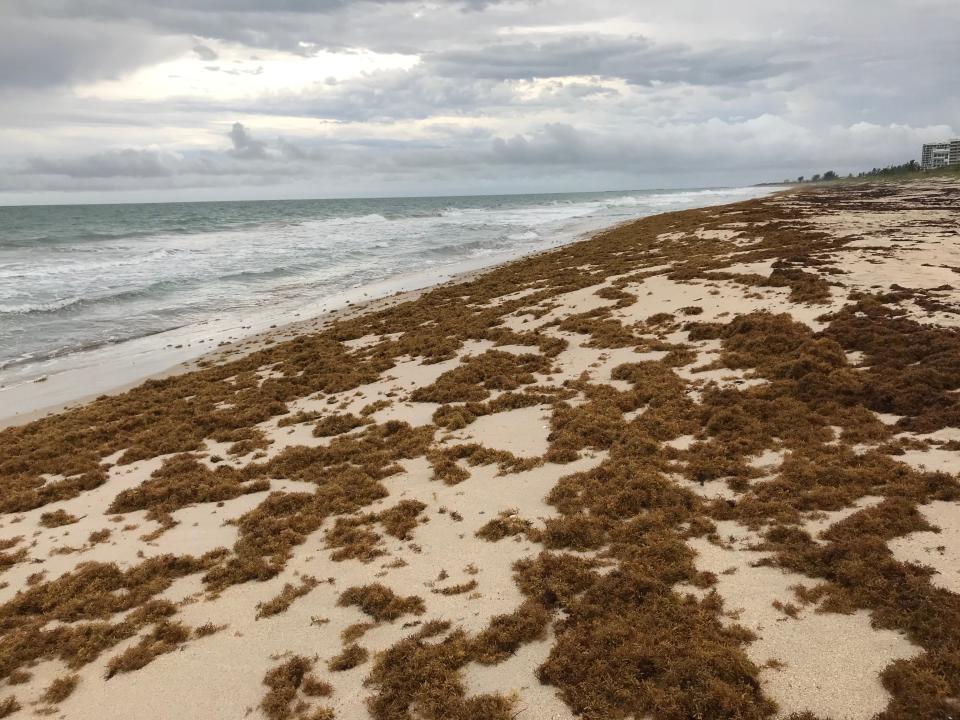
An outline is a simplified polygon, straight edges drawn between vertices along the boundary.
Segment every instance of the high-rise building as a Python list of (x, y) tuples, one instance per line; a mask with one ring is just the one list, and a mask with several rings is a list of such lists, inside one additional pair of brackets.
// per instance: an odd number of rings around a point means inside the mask
[(960, 166), (960, 139), (954, 139), (936, 143), (924, 144), (922, 149), (921, 166), (922, 170), (931, 170), (951, 166)]

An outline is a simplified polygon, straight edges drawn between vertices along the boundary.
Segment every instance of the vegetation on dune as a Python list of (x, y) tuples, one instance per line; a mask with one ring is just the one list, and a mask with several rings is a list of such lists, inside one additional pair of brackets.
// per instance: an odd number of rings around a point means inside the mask
[[(915, 160), (910, 160), (904, 163), (887, 165), (883, 167), (875, 167), (869, 170), (858, 172), (855, 177), (852, 173), (844, 177), (832, 170), (812, 175), (809, 179), (802, 175), (797, 178), (797, 183), (810, 182), (828, 182), (840, 180), (884, 180), (901, 181), (912, 178), (951, 177), (960, 171), (960, 167), (954, 166), (948, 166), (934, 170), (921, 170), (920, 164)], [(784, 184), (791, 184), (788, 179)]]

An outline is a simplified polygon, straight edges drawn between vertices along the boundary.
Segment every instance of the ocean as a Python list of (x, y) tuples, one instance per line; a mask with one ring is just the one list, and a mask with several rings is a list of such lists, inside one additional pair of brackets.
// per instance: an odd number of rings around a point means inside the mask
[(25, 382), (68, 368), (74, 362), (92, 362), (98, 349), (155, 337), (150, 347), (205, 346), (251, 333), (273, 324), (335, 307), (350, 289), (371, 287), (370, 295), (405, 286), (390, 279), (409, 278), (408, 286), (423, 286), (458, 273), (572, 241), (600, 227), (659, 212), (723, 203), (766, 194), (770, 187), (494, 196), (0, 207), (0, 387)]

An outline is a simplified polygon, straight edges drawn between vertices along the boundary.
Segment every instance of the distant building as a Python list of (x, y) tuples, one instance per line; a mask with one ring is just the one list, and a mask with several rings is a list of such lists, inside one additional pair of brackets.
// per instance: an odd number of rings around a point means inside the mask
[(931, 170), (951, 166), (960, 166), (960, 138), (936, 143), (923, 144), (921, 163), (921, 169), (926, 170)]

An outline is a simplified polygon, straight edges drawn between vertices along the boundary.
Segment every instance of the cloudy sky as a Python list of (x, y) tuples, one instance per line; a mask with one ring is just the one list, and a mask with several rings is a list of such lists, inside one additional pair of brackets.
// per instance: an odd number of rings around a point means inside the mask
[(67, 202), (451, 194), (715, 186), (774, 180), (830, 169), (846, 172), (917, 158), (921, 142), (960, 134), (960, 2), (956, 0), (478, 0), (0, 0), (0, 203)]

